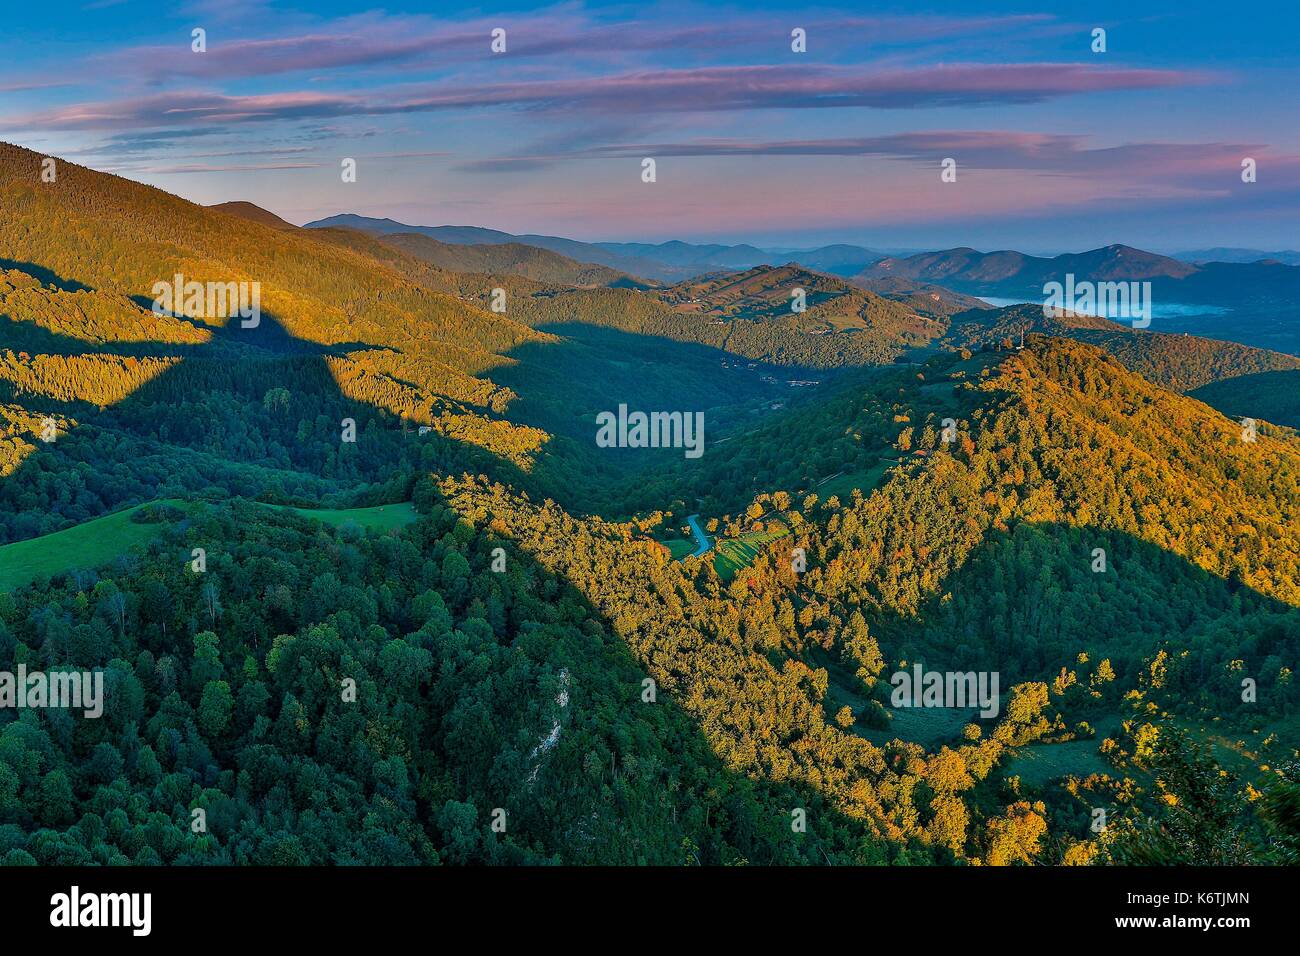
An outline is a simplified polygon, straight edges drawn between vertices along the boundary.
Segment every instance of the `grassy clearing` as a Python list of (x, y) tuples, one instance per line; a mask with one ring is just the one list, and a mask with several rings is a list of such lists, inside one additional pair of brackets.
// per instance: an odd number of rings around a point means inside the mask
[(696, 542), (692, 539), (671, 539), (658, 542), (665, 546), (669, 551), (673, 560), (680, 560), (694, 553), (697, 547)]
[[(1260, 730), (1235, 729), (1213, 721), (1178, 718), (1171, 723), (1187, 732), (1193, 740), (1209, 747), (1213, 758), (1217, 764), (1238, 778), (1260, 785), (1271, 778), (1271, 770), (1263, 769), (1291, 756), (1296, 736), (1296, 720), (1274, 723)], [(1119, 732), (1120, 717), (1107, 717), (1095, 723), (1096, 736), (1090, 739), (1049, 744), (1034, 744), (1021, 749), (1004, 764), (1006, 776), (1018, 775), (1024, 783), (1038, 787), (1070, 775), (1083, 778), (1095, 772), (1146, 779), (1149, 773), (1130, 767), (1118, 770), (1097, 752), (1102, 740)]]
[(1091, 738), (1055, 743), (1037, 743), (1021, 748), (1003, 763), (1004, 776), (1019, 776), (1024, 784), (1040, 787), (1067, 776), (1085, 778), (1095, 773), (1116, 776), (1138, 777), (1142, 773), (1134, 768), (1119, 770), (1097, 751), (1103, 740), (1120, 734), (1121, 717), (1112, 714), (1099, 717), (1091, 723), (1096, 734)]
[(1120, 773), (1097, 751), (1105, 735), (1099, 734), (1093, 738), (1047, 744), (1037, 744), (1022, 748), (1015, 756), (1006, 761), (1004, 768), (1005, 776), (1019, 776), (1025, 784), (1040, 787), (1060, 778), (1072, 775), (1083, 778), (1095, 773), (1116, 776)]
[[(731, 580), (737, 572), (752, 565), (754, 561), (771, 543), (789, 535), (791, 530), (782, 522), (778, 531), (751, 531), (732, 538), (716, 538), (712, 551), (715, 570), (723, 580)], [(889, 470), (897, 462), (883, 457), (869, 469), (835, 476), (812, 488), (822, 502), (835, 495), (846, 501), (856, 487), (866, 496), (884, 480)], [(673, 538), (658, 541), (669, 549), (672, 559), (679, 560), (694, 553), (697, 545), (694, 539)], [(776, 519), (774, 515), (764, 519), (766, 524)]]
[[(748, 532), (734, 538), (725, 539), (714, 536), (715, 546), (710, 550), (715, 570), (722, 579), (729, 580), (739, 571), (750, 566), (758, 556), (766, 550), (767, 545), (790, 534), (789, 528), (781, 522), (779, 530), (773, 531), (764, 530)], [(672, 559), (681, 560), (695, 553), (698, 543), (693, 539), (673, 538), (658, 542), (669, 549)]]
[(1278, 763), (1292, 758), (1300, 738), (1300, 714), (1271, 723), (1260, 730), (1235, 729), (1221, 721), (1179, 718), (1174, 722), (1186, 731), (1193, 740), (1210, 747), (1213, 758), (1219, 765), (1241, 779), (1249, 781), (1258, 786), (1271, 779)]
[(860, 489), (864, 497), (870, 494), (883, 480), (890, 467), (896, 464), (894, 461), (882, 458), (877, 464), (866, 470), (846, 473), (833, 477), (814, 487), (812, 491), (818, 495), (819, 500), (824, 501), (833, 496), (839, 497), (842, 503), (848, 501), (854, 489)]
[(273, 505), (265, 506), (295, 513), (305, 517), (315, 519), (333, 527), (338, 527), (351, 522), (366, 528), (382, 532), (407, 526), (419, 519), (419, 515), (410, 502), (404, 502), (366, 508), (344, 509), (315, 509)]
[(175, 498), (130, 507), (65, 529), (35, 538), (0, 546), (0, 587), (10, 589), (22, 586), (41, 576), (51, 576), (76, 568), (94, 568), (109, 563), (135, 546), (145, 544), (159, 532), (165, 523), (139, 523), (131, 521), (132, 515), (149, 504), (162, 504), (184, 509), (192, 507), (189, 503)]
[[(15, 589), (43, 576), (52, 576), (77, 568), (96, 568), (111, 562), (134, 547), (148, 542), (165, 526), (166, 522), (139, 523), (130, 520), (136, 512), (151, 505), (168, 505), (192, 513), (200, 504), (179, 499), (165, 499), (130, 507), (48, 535), (0, 546), (0, 588)], [(409, 502), (368, 508), (348, 509), (312, 509), (273, 505), (263, 506), (280, 511), (289, 511), (337, 528), (349, 522), (381, 532), (411, 524), (420, 516)]]
[(892, 718), (889, 728), (884, 730), (861, 728), (860, 734), (876, 745), (883, 745), (895, 739), (917, 743), (931, 750), (959, 735), (963, 727), (969, 723), (980, 723), (977, 709), (964, 709), (937, 707), (918, 707), (914, 708), (886, 708)]
[(783, 523), (777, 531), (752, 531), (730, 539), (719, 539), (715, 549), (713, 561), (715, 570), (722, 579), (729, 580), (739, 571), (750, 566), (758, 556), (764, 552), (770, 543), (789, 535), (789, 529)]

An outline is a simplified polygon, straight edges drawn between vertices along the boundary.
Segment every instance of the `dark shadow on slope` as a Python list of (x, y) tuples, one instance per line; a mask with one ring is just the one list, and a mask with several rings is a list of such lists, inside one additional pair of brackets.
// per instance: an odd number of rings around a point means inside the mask
[[(88, 402), (66, 402), (5, 390), (35, 415), (70, 414), (80, 425), (51, 443), (43, 443), (0, 482), (0, 512), (15, 516), (6, 526), (5, 541), (35, 536), (151, 498), (185, 496), (215, 484), (239, 495), (291, 502), (398, 500), (407, 495), (415, 474), (427, 471), (484, 473), (525, 488), (529, 478), (516, 466), (476, 446), (432, 433), (420, 436), (417, 427), (389, 411), (343, 395), (326, 360), (371, 347), (357, 342), (326, 346), (293, 337), (272, 315), (264, 311), (256, 328), (245, 328), (234, 318), (202, 345), (133, 344), (130, 355), (181, 359), (117, 403), (101, 410)], [(73, 339), (41, 331), (29, 333), (53, 354), (121, 354), (113, 344), (97, 350)], [(344, 420), (355, 422), (355, 442), (343, 442)], [(27, 326), (7, 319), (4, 328)]]
[[(522, 487), (528, 478), (479, 449), (447, 439), (402, 434), (399, 422), (385, 412), (342, 396), (325, 362), (332, 349), (295, 340), (281, 329), (267, 327), (248, 339), (234, 322), (201, 346), (163, 349), (183, 360), (48, 446), (43, 446), (0, 484), (0, 504), (19, 519), (12, 528), (22, 538), (80, 521), (125, 503), (167, 496), (242, 496), (284, 501), (354, 500), (357, 486), (377, 482), (376, 501), (408, 497), (418, 473), (481, 472)], [(662, 719), (669, 727), (658, 731), (671, 746), (687, 748), (706, 767), (713, 784), (706, 805), (672, 807), (696, 848), (650, 842), (649, 834), (622, 820), (617, 830), (629, 840), (613, 857), (626, 861), (680, 862), (688, 857), (712, 863), (743, 857), (757, 863), (885, 860), (884, 851), (873, 851), (861, 823), (843, 818), (810, 788), (750, 781), (725, 771), (689, 719), (664, 700)], [(578, 839), (588, 808), (562, 788), (593, 773), (587, 746), (557, 750), (553, 776), (560, 795), (524, 813), (538, 813), (542, 825), (568, 839)], [(629, 706), (639, 707), (642, 674), (606, 620), (596, 659), (617, 669)], [(240, 605), (264, 601), (265, 579), (251, 574), (226, 578), (222, 599), (232, 617)], [(577, 595), (562, 579), (534, 568), (532, 559), (518, 553), (511, 561), (526, 562), (543, 595)], [(340, 417), (356, 418), (358, 442), (351, 454), (337, 439)], [(797, 837), (789, 826), (792, 805), (809, 810), (809, 834)], [(168, 549), (161, 567), (180, 570), (186, 564)], [(159, 636), (158, 653), (174, 646), (176, 629)], [(711, 834), (710, 813), (718, 829), (735, 852), (727, 851)], [(52, 336), (45, 343), (73, 349), (74, 341)], [(270, 524), (295, 523), (295, 517), (280, 513)], [(130, 561), (114, 575), (120, 579), (132, 574)], [(283, 628), (293, 632), (302, 621), (285, 620)], [(563, 647), (563, 653), (589, 652), (591, 648)], [(588, 721), (598, 728), (602, 716), (593, 712)], [(631, 773), (615, 761), (617, 774)], [(755, 806), (753, 793), (766, 794)], [(263, 327), (275, 322), (264, 313)]]
[(1276, 370), (1232, 377), (1204, 385), (1187, 393), (1191, 397), (1210, 405), (1224, 414), (1234, 418), (1251, 417), (1300, 430), (1300, 370)]
[(0, 257), (0, 270), (16, 270), (26, 273), (47, 286), (52, 285), (61, 291), (68, 292), (95, 291), (91, 287), (70, 279), (60, 276), (50, 269), (28, 262)]
[[(684, 459), (684, 448), (605, 448), (597, 447), (598, 415), (627, 406), (628, 411), (703, 413), (706, 447), (724, 436), (752, 430), (779, 407), (814, 390), (790, 386), (789, 380), (807, 380), (808, 374), (797, 368), (772, 366), (709, 346), (580, 322), (538, 325), (539, 329), (562, 337), (556, 342), (528, 342), (503, 354), (512, 361), (480, 375), (519, 394), (507, 413), (512, 420), (537, 427), (555, 436), (533, 471), (539, 488), (574, 513), (622, 515), (664, 507), (672, 500), (638, 493), (638, 476), (652, 474), (664, 478), (699, 461)], [(813, 376), (824, 383), (843, 373), (818, 372)]]
[[(1300, 653), (1300, 609), (1247, 587), (1235, 570), (1226, 578), (1210, 573), (1180, 555), (1121, 531), (1025, 522), (1005, 532), (990, 531), (970, 555), (922, 603), (915, 617), (878, 609), (866, 617), (886, 659), (886, 679), (896, 661), (922, 662), (928, 671), (997, 671), (1003, 693), (1024, 680), (1052, 681), (1064, 667), (1089, 672), (1103, 659), (1111, 660), (1118, 687), (1136, 687), (1140, 671), (1161, 648), (1169, 648), (1170, 695), (1192, 712), (1206, 707), (1212, 715), (1256, 717), (1273, 709), (1294, 706), (1296, 693), (1279, 680), (1279, 670)], [(1260, 705), (1243, 704), (1241, 677), (1253, 676), (1259, 683)], [(1093, 571), (1097, 549), (1104, 551), (1105, 571)], [(1244, 662), (1240, 673), (1228, 665), (1237, 658)], [(841, 672), (840, 679), (853, 684), (851, 673)], [(1090, 663), (1077, 662), (1082, 652)]]
[[(102, 351), (97, 344), (54, 333), (32, 322), (19, 321), (6, 314), (0, 313), (0, 351), (9, 350), (34, 354), (76, 355)], [(122, 343), (125, 348), (138, 343)]]
[[(225, 493), (245, 494), (241, 486), (251, 486), (250, 496), (294, 501), (296, 488), (268, 487), (259, 468), (277, 468), (314, 486), (324, 479), (337, 484), (341, 496), (369, 478), (382, 480), (385, 491), (408, 493), (416, 472), (490, 471), (494, 476), (523, 483), (526, 476), (511, 474), (508, 466), (475, 447), (431, 436), (413, 457), (398, 451), (400, 428), (387, 412), (343, 397), (324, 363), (331, 349), (295, 340), (281, 329), (266, 328), (255, 341), (241, 339), (235, 322), (209, 343), (183, 351), (183, 361), (50, 446), (39, 451), (0, 483), (10, 513), (43, 509), (66, 524), (108, 510), (106, 503), (146, 499), (177, 491), (192, 492), (214, 483)], [(819, 795), (804, 788), (748, 782), (722, 773), (718, 809), (728, 815), (727, 838), (757, 863), (807, 861), (852, 862), (862, 850), (862, 826), (826, 810)], [(790, 833), (790, 805), (809, 808), (813, 834), (825, 819), (836, 842), (830, 849)], [(774, 787), (761, 819), (732, 800), (734, 792)], [(352, 458), (336, 439), (340, 415), (356, 418), (358, 443)], [(573, 751), (560, 779), (572, 780), (590, 771), (587, 751)], [(631, 653), (614, 638), (605, 650), (626, 671)], [(242, 585), (253, 589), (242, 600), (261, 601), (264, 582), (252, 573)], [(538, 577), (544, 592), (569, 586), (554, 575)], [(632, 670), (624, 682), (638, 701), (640, 671)], [(565, 800), (557, 800), (558, 811), (571, 820)], [(287, 407), (276, 391), (282, 387), (290, 392)], [(169, 567), (184, 566), (168, 553)], [(263, 313), (264, 326), (275, 321)]]
[[(626, 643), (618, 637), (614, 622), (563, 575), (550, 570), (513, 538), (484, 537), (486, 521), (496, 516), (511, 524), (510, 516), (491, 513), (470, 526), (458, 515), (455, 522), (478, 547), (477, 559), (471, 554), (471, 567), (480, 568), (490, 564), (490, 549), (501, 544), (509, 550), (509, 563), (520, 562), (524, 575), (537, 581), (528, 591), (544, 594), (549, 605), (579, 608), (583, 617), (599, 622), (599, 631), (587, 629), (582, 656), (595, 652), (603, 665), (619, 674), (620, 688), (616, 705), (587, 715), (589, 729), (616, 737), (624, 746), (641, 738), (616, 725), (626, 717), (634, 724), (678, 728), (672, 732), (656, 731), (656, 736), (668, 740), (674, 762), (699, 765), (716, 783), (681, 778), (681, 785), (694, 791), (694, 825), (711, 820), (721, 823), (727, 842), (749, 862), (762, 865), (883, 863), (901, 848), (901, 843), (888, 850), (869, 834), (863, 822), (843, 816), (816, 788), (787, 778), (779, 781), (727, 771), (690, 714), (661, 689), (654, 704), (643, 702), (647, 672)], [(556, 748), (555, 761), (546, 768), (552, 785), (580, 790), (573, 782), (594, 772), (590, 744), (574, 739), (573, 729), (565, 725), (559, 741), (571, 749)], [(584, 662), (572, 656), (578, 647), (561, 648), (548, 636), (544, 642), (556, 666), (575, 668), (570, 700), (581, 707), (585, 685), (575, 669)], [(691, 836), (700, 849), (684, 862), (716, 863), (735, 859), (704, 829)], [(575, 812), (574, 792), (546, 805), (551, 813), (581, 820), (584, 814)], [(947, 852), (912, 845), (910, 862), (921, 863), (950, 860)], [(790, 824), (792, 807), (808, 808), (809, 833), (793, 835)], [(665, 855), (638, 836), (633, 841), (643, 853), (670, 863), (679, 844)], [(456, 509), (436, 492), (434, 510), (457, 516)], [(622, 801), (634, 815), (643, 809), (639, 799), (629, 796)], [(558, 536), (554, 548), (580, 547), (580, 542)], [(521, 634), (514, 641), (532, 650), (538, 641)], [(565, 832), (581, 837), (580, 825)], [(568, 611), (561, 618), (574, 620)]]
[[(324, 528), (307, 518), (237, 500), (211, 503), (163, 531), (135, 558), (102, 575), (130, 598), (118, 634), (72, 645), (48, 620), (88, 613), (70, 610), (96, 577), (60, 575), (17, 590), (11, 626), (42, 666), (114, 667), (114, 658), (155, 660), (167, 683), (145, 676), (138, 703), (176, 785), (210, 786), (219, 771), (248, 770), (225, 797), (210, 789), (211, 836), (256, 864), (294, 862), (274, 852), (290, 838), (312, 864), (406, 862), (399, 837), (407, 826), (419, 827), (456, 862), (545, 862), (630, 865), (884, 863), (895, 854), (808, 786), (748, 778), (726, 769), (689, 716), (666, 694), (650, 705), (642, 701), (644, 673), (607, 620), (571, 586), (510, 542), (468, 525), (434, 495), (423, 519), (381, 545), (379, 533)], [(102, 783), (84, 763), (82, 735), (107, 730), (93, 742), (135, 739), (134, 718), (109, 708), (103, 724), (62, 726), (59, 714), (28, 714), (29, 721), (50, 724), (52, 765), (69, 776), (76, 815), (90, 813)], [(185, 645), (191, 634), (212, 629), (240, 707), (220, 733), (198, 728), (199, 692)], [(215, 862), (203, 835), (190, 835), (185, 810), (164, 862)], [(30, 836), (42, 825), (41, 806), (24, 793), (10, 803), (6, 820)], [(337, 675), (353, 676), (363, 694), (355, 714), (338, 704)], [(376, 763), (400, 755), (404, 799), (396, 801)], [(201, 582), (185, 570), (192, 546), (211, 548), (210, 577)], [(401, 690), (418, 649), (433, 655), (416, 692)], [(472, 837), (448, 810), (448, 800), (475, 806)], [(297, 706), (298, 734), (289, 745), (275, 717)], [(494, 805), (508, 809), (509, 838), (489, 830)], [(202, 590), (210, 581), (219, 590), (221, 610), (211, 617)], [(509, 550), (507, 573), (489, 572), (496, 546)], [(791, 832), (791, 807), (807, 811), (807, 833)], [(403, 634), (402, 653), (388, 656), (378, 647)], [(0, 641), (0, 667), (11, 666), (14, 643)], [(51, 837), (27, 843), (43, 864)], [(249, 658), (268, 663), (274, 645), (280, 666), (248, 669)], [(310, 630), (319, 623), (335, 629), (331, 640), (315, 639)], [(937, 856), (918, 846), (908, 861), (924, 862)], [(336, 804), (359, 796), (364, 803), (344, 813)], [(88, 862), (68, 847), (65, 865)], [(135, 792), (143, 785), (131, 776), (118, 785)], [(0, 731), (20, 715), (0, 712)], [(171, 685), (186, 700), (165, 702)], [(554, 700), (560, 686), (567, 692), (562, 709)]]
[(763, 376), (794, 375), (790, 370), (743, 358), (713, 347), (582, 323), (538, 326), (542, 330), (562, 337), (559, 342), (529, 342), (504, 354), (516, 364), (495, 368), (488, 373), (493, 381), (517, 391), (521, 397), (517, 405), (528, 423), (574, 437), (590, 440), (595, 428), (594, 414), (623, 402), (635, 410), (726, 410), (743, 403), (783, 396), (789, 390), (783, 381), (767, 382)]

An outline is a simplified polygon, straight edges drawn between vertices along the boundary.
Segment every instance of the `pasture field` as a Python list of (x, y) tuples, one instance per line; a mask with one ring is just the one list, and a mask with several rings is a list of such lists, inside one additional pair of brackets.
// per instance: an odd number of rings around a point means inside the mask
[[(15, 589), (43, 576), (51, 576), (77, 568), (95, 568), (109, 563), (136, 546), (145, 544), (156, 535), (166, 522), (138, 523), (131, 518), (138, 510), (155, 505), (166, 505), (191, 513), (201, 504), (180, 499), (162, 499), (134, 506), (43, 536), (0, 546), (0, 588)], [(409, 525), (420, 517), (410, 502), (350, 509), (315, 509), (263, 504), (266, 508), (292, 512), (337, 528), (349, 522), (381, 532)]]
[(168, 505), (183, 509), (190, 507), (189, 503), (178, 499), (166, 499), (134, 506), (49, 534), (0, 546), (0, 588), (14, 589), (43, 576), (50, 576), (76, 568), (94, 568), (108, 563), (137, 545), (144, 544), (157, 534), (161, 523), (140, 523), (130, 520), (136, 512), (150, 505)]
[(353, 522), (365, 528), (382, 532), (407, 526), (417, 520), (419, 515), (410, 502), (397, 503), (365, 508), (343, 509), (316, 509), (274, 505), (266, 505), (270, 507), (290, 511), (308, 518), (313, 518), (334, 527), (339, 527), (349, 522)]
[(713, 561), (715, 570), (723, 580), (730, 580), (739, 571), (750, 566), (757, 557), (766, 550), (767, 545), (790, 534), (789, 529), (782, 523), (778, 531), (755, 531), (746, 533), (734, 538), (718, 540), (715, 548)]

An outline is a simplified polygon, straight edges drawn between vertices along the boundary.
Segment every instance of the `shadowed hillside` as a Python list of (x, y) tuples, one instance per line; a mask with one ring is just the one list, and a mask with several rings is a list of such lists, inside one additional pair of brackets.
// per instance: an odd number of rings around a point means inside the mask
[[(282, 229), (63, 163), (57, 184), (39, 182), (36, 153), (0, 151), (0, 416), (0, 507), (8, 556), (39, 551), (44, 535), (131, 505), (121, 542), (0, 594), (0, 663), (104, 667), (115, 696), (112, 717), (96, 724), (51, 711), (0, 717), (0, 859), (12, 863), (1091, 863), (1136, 853), (1125, 837), (1172, 812), (1159, 768), (1189, 733), (1212, 749), (1233, 794), (1270, 791), (1296, 756), (1294, 657), (1300, 649), (1300, 438), (1270, 423), (1254, 430), (1180, 391), (1291, 373), (1291, 356), (1076, 317), (1047, 321), (1038, 307), (924, 315), (904, 303), (794, 265), (707, 276), (664, 289), (597, 287), (447, 266), (349, 228)], [(620, 404), (707, 414), (703, 457), (597, 445), (595, 416)], [(917, 665), (1000, 676), (995, 712), (982, 720), (965, 704), (907, 707), (891, 694), (893, 675)], [(178, 273), (199, 281), (261, 283), (258, 320), (151, 308), (154, 283)], [(1245, 798), (1231, 816), (1235, 861), (1277, 862), (1277, 841)], [(302, 511), (386, 505), (421, 517), (378, 526), (317, 522)], [(1089, 809), (1110, 806), (1124, 825), (1095, 834)], [(685, 522), (703, 541), (700, 556), (670, 545)], [(184, 827), (199, 806), (213, 821), (204, 837)], [(930, 294), (910, 281), (888, 284), (903, 299)], [(488, 821), (499, 808), (512, 820), (506, 839)]]

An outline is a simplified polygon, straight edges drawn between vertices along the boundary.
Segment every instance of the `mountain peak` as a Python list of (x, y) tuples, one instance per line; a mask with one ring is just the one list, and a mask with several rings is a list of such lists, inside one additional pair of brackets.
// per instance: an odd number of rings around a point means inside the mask
[(229, 201), (209, 206), (208, 208), (240, 217), (244, 219), (279, 229), (297, 229), (298, 227), (266, 209), (250, 202), (244, 201)]

